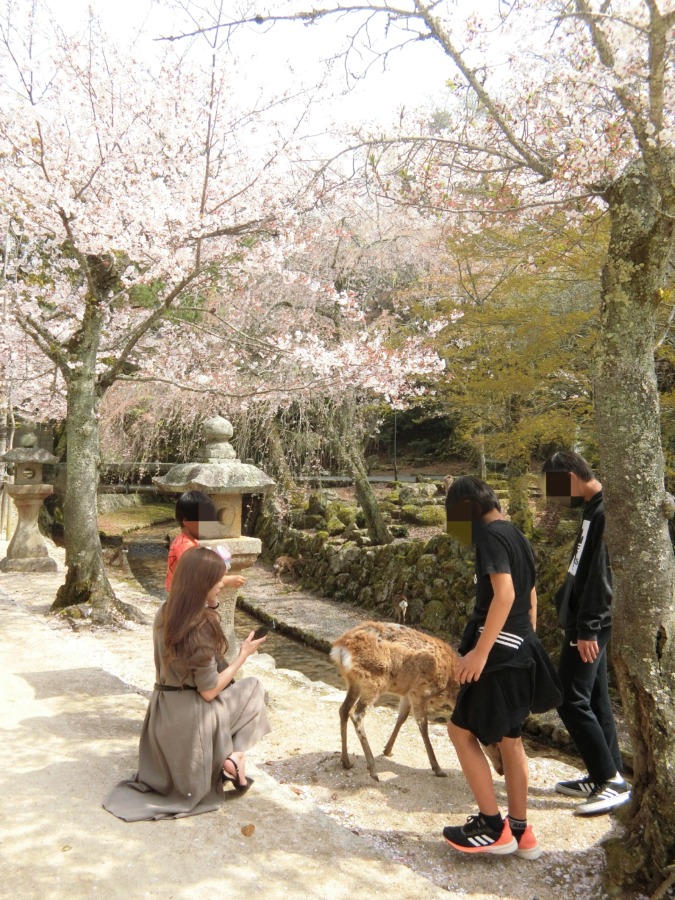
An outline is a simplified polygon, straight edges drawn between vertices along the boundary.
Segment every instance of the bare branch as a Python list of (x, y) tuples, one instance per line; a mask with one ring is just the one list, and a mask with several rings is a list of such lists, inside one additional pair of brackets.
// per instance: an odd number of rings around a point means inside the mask
[(43, 353), (56, 364), (65, 376), (68, 372), (68, 360), (63, 348), (53, 337), (47, 329), (29, 315), (22, 313), (20, 309), (14, 308), (13, 313), (22, 328), (31, 338)]

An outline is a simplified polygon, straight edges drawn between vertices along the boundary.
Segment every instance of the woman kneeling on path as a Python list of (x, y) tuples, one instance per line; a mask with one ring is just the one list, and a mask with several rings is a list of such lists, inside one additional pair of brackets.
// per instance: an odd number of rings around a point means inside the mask
[[(534, 558), (528, 539), (503, 517), (496, 493), (484, 482), (468, 475), (453, 482), (446, 499), (448, 532), (476, 548), (476, 602), (461, 645), (458, 675), (461, 687), (448, 730), (464, 774), (478, 806), (478, 814), (470, 817), (464, 826), (447, 826), (442, 834), (452, 847), (465, 853), (511, 854), (534, 861), (543, 853), (527, 820), (528, 764), (521, 738), (523, 724), (530, 712), (542, 712), (559, 704), (561, 696), (555, 671), (535, 633), (537, 609)], [(501, 751), (508, 801), (508, 817), (504, 821), (499, 810), (489, 766), (480, 744), (497, 743)]]
[(117, 785), (103, 803), (105, 809), (127, 821), (182, 817), (216, 810), (222, 803), (224, 785), (230, 785), (241, 794), (253, 783), (245, 774), (244, 752), (270, 731), (261, 683), (251, 676), (234, 683), (233, 678), (249, 656), (257, 651), (266, 638), (254, 640), (252, 631), (242, 644), (237, 658), (228, 665), (222, 658), (228, 647), (217, 614), (218, 598), (227, 570), (218, 553), (202, 547), (187, 551), (179, 560), (168, 599), (158, 610), (153, 627), (156, 682), (144, 722), (139, 746), (139, 768), (135, 778)]

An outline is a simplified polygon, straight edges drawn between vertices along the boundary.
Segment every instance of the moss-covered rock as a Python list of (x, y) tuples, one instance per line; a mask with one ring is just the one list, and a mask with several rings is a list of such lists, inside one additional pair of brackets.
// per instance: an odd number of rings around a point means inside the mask
[(329, 535), (333, 536), (335, 535), (342, 534), (344, 531), (346, 526), (337, 516), (333, 516), (326, 522), (326, 529)]
[(437, 506), (414, 506), (409, 504), (401, 507), (401, 521), (428, 527), (436, 525), (444, 528), (446, 521), (445, 511), (443, 507)]
[(320, 492), (311, 492), (308, 497), (307, 508), (309, 514), (325, 517), (328, 502), (325, 496)]
[(302, 518), (300, 526), (305, 529), (322, 530), (326, 526), (326, 521), (323, 516), (307, 513)]
[[(406, 563), (410, 566), (416, 565), (417, 561), (424, 552), (425, 542), (419, 540), (415, 540), (403, 546), (403, 551)], [(401, 551), (396, 555), (401, 555)]]
[(435, 485), (431, 483), (419, 483), (415, 484), (404, 485), (400, 488), (399, 495), (401, 503), (405, 504), (411, 501), (420, 500), (426, 500), (436, 496), (437, 492)]
[(340, 506), (336, 512), (336, 517), (346, 525), (355, 524), (358, 512), (358, 508), (353, 506)]
[(442, 631), (446, 618), (446, 610), (443, 603), (436, 601), (432, 601), (425, 605), (420, 621), (422, 626), (433, 632)]

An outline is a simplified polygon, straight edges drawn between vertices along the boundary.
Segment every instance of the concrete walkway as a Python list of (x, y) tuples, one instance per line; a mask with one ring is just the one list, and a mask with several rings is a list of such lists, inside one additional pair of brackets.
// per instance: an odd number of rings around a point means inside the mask
[(238, 607), (275, 627), (284, 634), (300, 638), (308, 645), (327, 652), (335, 639), (348, 629), (367, 619), (380, 618), (371, 610), (354, 605), (341, 604), (296, 587), (286, 576), (280, 583), (271, 571), (259, 564), (246, 571), (247, 582), (237, 602)]
[[(400, 898), (435, 898), (449, 895), (407, 867), (379, 855), (359, 837), (252, 764), (248, 769), (257, 786), (243, 798), (233, 796), (217, 813), (177, 820), (128, 824), (114, 818), (100, 807), (104, 795), (117, 780), (129, 775), (129, 761), (134, 759), (146, 704), (147, 682), (134, 677), (127, 649), (131, 639), (147, 655), (139, 633), (119, 632), (119, 654), (97, 646), (96, 635), (75, 632), (43, 616), (64, 576), (62, 570), (54, 575), (0, 574), (0, 850), (2, 865), (0, 893), (3, 897), (36, 898), (220, 898), (373, 898), (383, 895)], [(253, 835), (245, 836), (242, 828), (254, 825)]]

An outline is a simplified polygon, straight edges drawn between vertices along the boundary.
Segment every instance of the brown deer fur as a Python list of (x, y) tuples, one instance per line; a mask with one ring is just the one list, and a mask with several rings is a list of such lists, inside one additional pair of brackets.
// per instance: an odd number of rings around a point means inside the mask
[[(340, 708), (341, 738), (341, 757), (343, 768), (352, 768), (347, 749), (347, 720), (351, 718), (365, 754), (368, 770), (373, 779), (378, 780), (373, 756), (366, 735), (363, 722), (368, 707), (384, 692), (400, 696), (399, 714), (394, 729), (384, 749), (384, 756), (391, 756), (398, 732), (412, 710), (420, 730), (433, 772), (438, 776), (445, 776), (436, 759), (428, 734), (428, 709), (443, 704), (454, 705), (459, 688), (457, 677), (458, 655), (452, 648), (440, 639), (422, 633), (412, 628), (392, 623), (366, 621), (346, 632), (333, 643), (330, 655), (338, 667), (347, 685), (347, 694)], [(499, 774), (503, 774), (499, 747), (493, 745), (484, 749)]]
[(274, 561), (273, 569), (276, 575), (276, 580), (281, 584), (281, 575), (286, 573), (294, 577), (297, 575), (304, 565), (304, 561), (302, 557), (280, 556)]
[(394, 621), (400, 624), (404, 624), (405, 622), (408, 605), (409, 605), (405, 591), (392, 595), (391, 600), (392, 608), (394, 615)]

